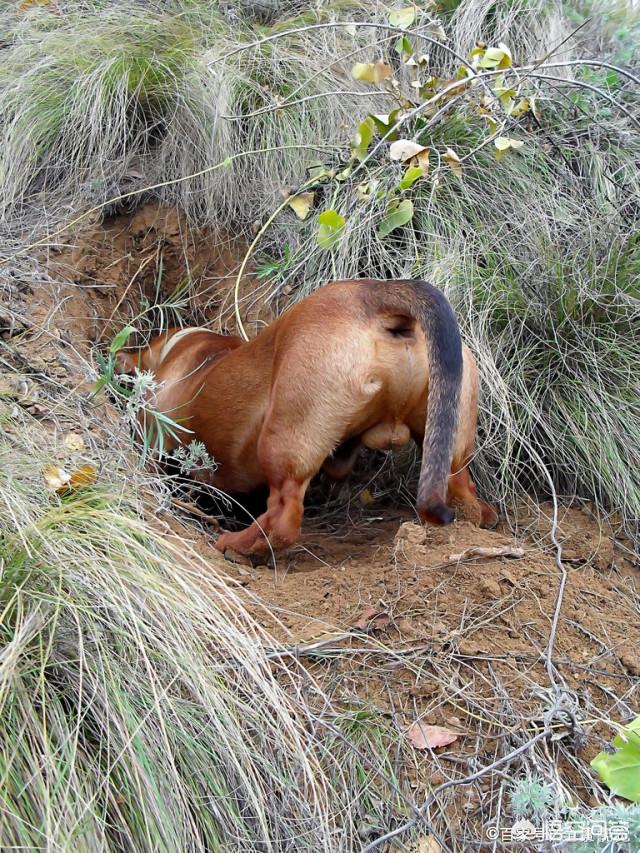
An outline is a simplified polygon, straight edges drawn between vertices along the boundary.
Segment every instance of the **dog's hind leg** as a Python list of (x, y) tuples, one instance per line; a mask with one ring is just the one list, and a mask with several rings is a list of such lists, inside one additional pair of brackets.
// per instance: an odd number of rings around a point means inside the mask
[(478, 497), (476, 487), (470, 475), (469, 466), (471, 459), (470, 452), (465, 458), (458, 461), (454, 459), (450, 476), (448, 482), (448, 502), (460, 510), (463, 517), (477, 525), (484, 528), (492, 528), (496, 526), (498, 519), (498, 515), (492, 506)]
[(275, 551), (282, 550), (294, 544), (299, 537), (304, 509), (303, 502), (309, 479), (299, 481), (292, 477), (287, 477), (277, 483), (269, 482), (270, 491), (266, 511), (261, 515), (247, 528), (241, 531), (223, 533), (218, 539), (215, 547), (223, 552), (228, 549), (247, 555), (268, 553), (271, 549)]
[[(258, 443), (258, 459), (269, 488), (267, 509), (246, 531), (222, 534), (215, 546), (220, 550), (231, 549), (244, 554), (258, 554), (290, 547), (299, 538), (304, 509), (304, 495), (311, 479), (321, 468), (343, 437), (352, 414), (349, 397), (330, 407), (318, 395), (310, 394), (302, 403), (295, 386), (289, 385), (274, 389), (272, 404), (263, 424)], [(357, 451), (358, 444), (354, 443), (352, 450)]]
[(272, 411), (264, 423), (258, 443), (258, 458), (265, 475), (269, 489), (267, 508), (246, 530), (222, 534), (215, 545), (222, 552), (227, 548), (246, 555), (267, 553), (271, 550), (282, 550), (292, 545), (299, 537), (304, 510), (303, 503), (305, 493), (311, 478), (320, 468), (330, 449), (309, 441), (299, 423), (292, 423), (291, 418), (283, 418)]

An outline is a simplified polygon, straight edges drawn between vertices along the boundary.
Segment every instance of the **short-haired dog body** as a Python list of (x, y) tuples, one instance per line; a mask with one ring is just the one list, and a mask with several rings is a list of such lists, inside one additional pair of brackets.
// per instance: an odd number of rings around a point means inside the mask
[[(497, 521), (494, 509), (478, 498), (467, 468), (475, 446), (479, 374), (471, 351), (462, 345), (455, 316), (444, 295), (426, 282), (358, 280), (328, 284), (291, 308), (248, 343), (201, 329), (171, 330), (155, 339), (137, 355), (125, 355), (126, 367), (137, 363), (153, 371), (160, 386), (152, 405), (191, 431), (182, 441), (201, 440), (218, 465), (210, 482), (225, 493), (247, 493), (266, 483), (270, 489), (266, 511), (246, 530), (222, 533), (215, 547), (252, 555), (286, 547), (298, 540), (303, 513), (303, 497), (311, 479), (323, 466), (330, 476), (343, 477), (350, 471), (360, 446), (391, 450), (413, 439), (423, 448), (416, 509), (422, 520), (445, 525), (455, 517), (447, 503), (457, 503), (476, 522), (489, 526)], [(167, 451), (176, 445), (170, 438)]]

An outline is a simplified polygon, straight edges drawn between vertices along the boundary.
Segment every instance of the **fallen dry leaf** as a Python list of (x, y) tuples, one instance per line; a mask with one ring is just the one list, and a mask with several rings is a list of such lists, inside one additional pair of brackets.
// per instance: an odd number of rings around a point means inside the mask
[(433, 836), (425, 836), (427, 837), (422, 837), (417, 840), (417, 853), (441, 853), (441, 848), (439, 844)]
[(375, 502), (375, 500), (369, 489), (363, 489), (358, 496), (360, 502), (364, 507), (369, 506)]
[(449, 555), (448, 562), (459, 562), (463, 560), (478, 557), (494, 557), (505, 556), (515, 558), (522, 558), (525, 552), (522, 548), (506, 546), (491, 547), (471, 546), (460, 553)]
[(293, 196), (288, 201), (289, 205), (294, 211), (296, 215), (300, 220), (304, 220), (307, 216), (313, 204), (315, 197), (315, 192), (304, 192)]
[(429, 748), (433, 749), (451, 744), (459, 738), (459, 734), (440, 726), (428, 725), (420, 721), (416, 721), (411, 725), (407, 731), (407, 738), (412, 745), (417, 749), (424, 749)]
[(68, 433), (64, 439), (64, 445), (67, 450), (71, 452), (76, 452), (80, 451), (84, 449), (85, 445), (84, 439), (79, 434), (73, 433)]
[(379, 59), (376, 63), (356, 63), (352, 69), (352, 76), (357, 80), (374, 83), (380, 83), (387, 79), (391, 76), (392, 70), (390, 66)]
[(501, 159), (509, 150), (520, 150), (524, 145), (524, 141), (501, 136), (494, 140), (494, 144), (496, 151), (496, 155), (497, 159)]
[(96, 482), (97, 476), (97, 472), (94, 466), (90, 465), (81, 466), (73, 472), (69, 480), (69, 487), (76, 490), (92, 485)]
[(429, 148), (426, 146), (423, 150), (416, 155), (417, 165), (421, 167), (425, 176), (429, 170)]
[(43, 477), (48, 488), (58, 491), (58, 490), (66, 488), (71, 479), (71, 475), (63, 469), (58, 466), (52, 464), (48, 464), (43, 469)]
[(58, 12), (57, 8), (53, 0), (23, 0), (18, 6), (18, 11), (23, 12), (32, 8), (45, 7), (49, 7), (53, 11)]
[(389, 149), (389, 153), (390, 159), (402, 162), (407, 162), (418, 156), (426, 151), (428, 154), (428, 147), (418, 144), (408, 139), (401, 139), (392, 143)]
[(386, 612), (377, 610), (372, 607), (368, 607), (363, 612), (359, 618), (354, 624), (354, 627), (363, 630), (380, 630), (387, 627), (391, 622), (391, 617)]
[(451, 148), (447, 148), (445, 153), (442, 158), (448, 163), (452, 170), (458, 177), (462, 177), (462, 173), (463, 167), (459, 157), (455, 151)]
[(57, 492), (62, 493), (72, 490), (79, 490), (95, 483), (97, 476), (97, 472), (94, 466), (90, 465), (84, 465), (79, 467), (70, 475), (66, 470), (56, 465), (50, 464), (43, 467), (43, 476), (47, 487)]

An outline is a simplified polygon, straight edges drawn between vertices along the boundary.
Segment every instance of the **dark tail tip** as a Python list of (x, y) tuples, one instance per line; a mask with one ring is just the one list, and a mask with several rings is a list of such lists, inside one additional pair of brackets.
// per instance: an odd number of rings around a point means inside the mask
[(446, 526), (453, 522), (455, 518), (455, 514), (445, 503), (438, 501), (419, 508), (418, 512), (421, 519), (426, 523), (434, 525)]

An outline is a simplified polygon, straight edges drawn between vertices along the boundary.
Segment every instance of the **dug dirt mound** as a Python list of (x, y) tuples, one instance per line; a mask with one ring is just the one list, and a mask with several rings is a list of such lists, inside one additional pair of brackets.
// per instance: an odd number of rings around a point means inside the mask
[[(485, 716), (514, 722), (541, 714), (548, 682), (544, 666), (561, 578), (553, 546), (543, 547), (530, 537), (518, 541), (506, 530), (486, 531), (462, 521), (447, 528), (428, 528), (398, 517), (368, 525), (365, 518), (339, 538), (317, 525), (307, 529), (300, 547), (278, 562), (275, 570), (230, 565), (229, 572), (244, 589), (250, 603), (278, 638), (315, 658), (331, 659), (326, 649), (343, 648), (346, 657), (328, 669), (333, 681), (351, 681), (350, 694), (389, 710), (389, 696), (373, 662), (378, 646), (397, 656), (392, 679), (395, 713), (434, 715), (440, 722), (448, 716), (473, 715), (472, 704), (481, 702)], [(637, 701), (640, 639), (640, 577), (637, 570), (614, 546), (611, 531), (577, 509), (563, 510), (558, 535), (569, 560), (563, 563), (568, 575), (551, 660), (557, 678), (575, 693), (587, 714), (611, 714), (613, 719), (626, 718)], [(345, 666), (345, 659), (353, 663), (363, 645), (370, 666)], [(418, 674), (400, 663), (408, 657), (420, 664)], [(251, 602), (255, 595), (268, 604), (268, 612)], [(452, 695), (462, 692), (466, 698), (451, 702)]]
[[(244, 591), (248, 606), (296, 658), (305, 660), (336, 708), (357, 715), (374, 714), (397, 732), (396, 771), (419, 799), (438, 785), (462, 779), (495, 761), (542, 730), (560, 691), (567, 706), (555, 724), (561, 741), (524, 761), (534, 777), (543, 765), (576, 800), (593, 807), (601, 801), (590, 760), (611, 741), (617, 723), (627, 723), (637, 712), (640, 687), (640, 572), (617, 545), (610, 528), (579, 509), (561, 509), (558, 536), (568, 560), (562, 562), (569, 578), (559, 601), (560, 577), (555, 548), (531, 533), (516, 539), (508, 529), (485, 531), (463, 522), (444, 528), (428, 528), (386, 509), (384, 520), (362, 516), (329, 533), (319, 522), (307, 524), (301, 546), (277, 562), (275, 570), (229, 564), (229, 574)], [(501, 771), (443, 796), (440, 808), (452, 836), (482, 838), (511, 782)], [(428, 749), (412, 749), (412, 737), (416, 724), (444, 728), (456, 742)], [(555, 607), (561, 608), (556, 635), (551, 634)]]

